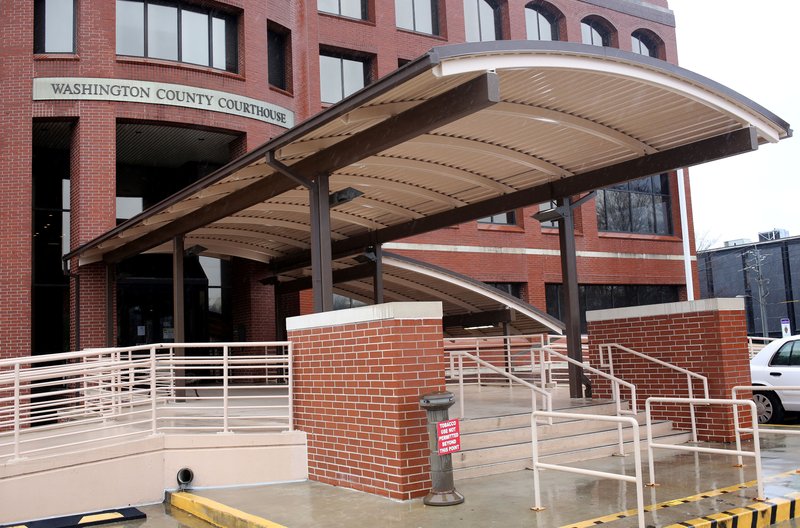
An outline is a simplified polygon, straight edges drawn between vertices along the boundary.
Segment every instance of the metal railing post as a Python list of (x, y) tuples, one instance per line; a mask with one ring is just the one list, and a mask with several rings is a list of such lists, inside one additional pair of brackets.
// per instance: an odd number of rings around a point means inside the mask
[[(541, 504), (539, 477), (538, 473), (540, 469), (552, 470), (621, 481), (631, 483), (636, 485), (638, 528), (645, 528), (644, 507), (640, 445), (638, 440), (639, 432), (639, 423), (632, 417), (619, 417), (573, 413), (533, 411), (531, 415), (532, 461), (532, 469), (534, 473), (534, 505), (531, 509), (535, 511), (541, 511), (545, 509)], [(550, 418), (566, 418), (589, 421), (613, 422), (628, 423), (634, 431), (634, 444), (637, 455), (634, 459), (635, 469), (635, 476), (630, 476), (623, 473), (613, 473), (582, 468), (540, 462), (538, 458), (537, 434), (536, 429), (538, 416), (546, 416)]]
[[(151, 407), (151, 426), (152, 434), (156, 435), (158, 430), (157, 417), (157, 405), (156, 382), (156, 347), (151, 347), (149, 352), (150, 364), (150, 385)], [(131, 399), (131, 405), (132, 403), (132, 397)]]
[(287, 345), (288, 361), (288, 374), (287, 378), (288, 384), (288, 402), (289, 424), (289, 430), (293, 431), (294, 416), (293, 409), (294, 411), (293, 398), (293, 344), (290, 340)]
[[(229, 432), (229, 403), (228, 399), (229, 393), (229, 386), (228, 388), (229, 380), (229, 349), (226, 344), (223, 348), (223, 363), (222, 367), (223, 371), (223, 433)], [(266, 362), (265, 363), (265, 367), (267, 367)]]
[(20, 412), (21, 414), (20, 405), (20, 366), (18, 362), (14, 366), (14, 455), (13, 459), (17, 460), (20, 456), (20, 435), (21, 421)]
[[(698, 441), (696, 420), (695, 407), (694, 403), (690, 403), (690, 416), (692, 427), (692, 442), (697, 443)], [(693, 385), (691, 377), (689, 374), (686, 375), (687, 379), (688, 393), (690, 399), (694, 399), (693, 390)]]
[(460, 417), (462, 420), (465, 416), (465, 405), (463, 365), (463, 355), (460, 353), (458, 353), (458, 360), (459, 382), (459, 395), (460, 413)]

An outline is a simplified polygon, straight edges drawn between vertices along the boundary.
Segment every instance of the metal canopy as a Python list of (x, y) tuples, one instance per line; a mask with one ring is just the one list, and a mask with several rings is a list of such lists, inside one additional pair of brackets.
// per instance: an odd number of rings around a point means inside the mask
[(534, 203), (570, 196), (611, 184), (758, 149), (759, 144), (778, 141), (792, 135), (788, 124), (757, 104), (715, 82), (665, 62), (618, 50), (561, 42), (501, 41), (448, 46), (437, 48), (105, 234), (75, 249), (65, 259), (79, 257), (80, 264), (102, 261), (113, 263), (146, 251), (171, 251), (171, 239), (184, 234), (186, 246), (202, 245), (209, 255), (235, 256), (271, 263), (278, 278), (310, 266), (312, 241), (309, 194), (300, 183), (328, 174), (331, 194), (351, 186), (364, 195), (329, 210), (332, 258), (339, 259), (363, 252), (366, 247)]
[[(503, 333), (503, 328), (499, 323), (507, 323), (511, 334), (563, 333), (565, 325), (556, 319), (540, 311), (531, 305), (498, 289), (471, 278), (437, 266), (408, 257), (383, 251), (382, 260), (383, 295), (386, 302), (421, 301), (442, 301), (444, 315), (443, 322), (445, 334), (449, 336), (498, 335)], [(367, 303), (373, 303), (373, 286), (371, 269), (366, 269), (361, 273), (343, 274), (340, 281), (334, 276), (334, 292)], [(346, 271), (372, 267), (358, 262), (364, 259), (346, 259), (353, 261)]]

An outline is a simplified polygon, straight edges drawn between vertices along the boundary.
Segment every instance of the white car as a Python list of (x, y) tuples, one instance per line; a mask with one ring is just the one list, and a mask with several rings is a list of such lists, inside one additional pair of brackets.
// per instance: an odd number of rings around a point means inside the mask
[[(752, 382), (753, 386), (792, 386), (800, 388), (800, 334), (771, 342), (767, 345), (751, 359), (750, 363)], [(783, 420), (785, 411), (800, 412), (800, 390), (782, 390), (774, 391), (754, 391), (753, 398), (757, 406), (759, 423), (778, 423)]]

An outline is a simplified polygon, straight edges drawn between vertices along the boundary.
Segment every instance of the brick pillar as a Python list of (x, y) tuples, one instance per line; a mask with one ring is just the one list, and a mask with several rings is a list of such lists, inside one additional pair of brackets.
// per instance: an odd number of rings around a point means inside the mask
[(295, 427), (308, 433), (309, 479), (346, 487), (400, 500), (424, 496), (430, 488), (426, 418), (419, 405), (419, 395), (444, 388), (444, 362), (440, 303), (421, 302), (417, 303), (391, 303), (295, 317), (287, 320), (288, 339), (293, 342), (295, 391), (294, 396)]
[[(710, 398), (730, 399), (732, 386), (750, 384), (750, 376), (744, 303), (742, 299), (709, 299), (705, 300), (587, 312), (589, 351), (587, 359), (595, 368), (600, 364), (599, 345), (615, 343), (702, 375), (708, 378)], [(686, 376), (625, 352), (614, 352), (615, 375), (636, 385), (639, 405), (643, 411), (647, 397), (688, 397)], [(716, 406), (696, 407), (699, 440), (728, 442), (734, 440), (733, 417), (731, 406)], [(691, 430), (688, 406), (671, 406), (660, 404), (653, 408), (654, 419), (672, 419), (678, 429)], [(600, 398), (610, 398), (610, 383), (596, 376), (592, 376), (594, 396)], [(699, 381), (694, 383), (694, 397), (703, 397), (702, 385)], [(740, 413), (742, 425), (749, 419), (749, 413)]]
[(32, 104), (30, 79), (33, 75), (32, 47), (33, 43), (33, 2), (7, 2), (0, 2), (0, 81), (4, 93), (0, 101), (0, 115), (2, 119), (2, 132), (0, 136), (0, 253), (0, 298), (2, 302), (0, 313), (0, 359), (31, 355), (31, 285), (33, 281), (32, 268), (32, 134), (31, 113)]
[[(75, 248), (113, 228), (116, 222), (116, 123), (112, 106), (93, 103), (92, 109), (84, 108), (73, 132), (71, 144), (71, 183), (70, 187), (71, 221), (71, 247)], [(77, 267), (77, 258), (71, 264), (72, 273), (80, 274), (80, 303), (76, 303), (76, 278), (71, 278), (71, 349), (76, 347), (76, 329), (75, 305), (80, 311), (80, 348), (105, 347), (107, 338), (106, 319), (106, 267), (101, 264)]]

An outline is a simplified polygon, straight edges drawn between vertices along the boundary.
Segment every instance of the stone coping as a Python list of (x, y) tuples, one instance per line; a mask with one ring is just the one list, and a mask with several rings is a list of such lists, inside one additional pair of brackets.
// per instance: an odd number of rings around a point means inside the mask
[(672, 315), (698, 312), (721, 311), (736, 311), (745, 309), (744, 298), (716, 298), (701, 300), (659, 304), (591, 311), (586, 312), (586, 322), (595, 322), (613, 320), (660, 316)]
[(431, 319), (441, 319), (443, 312), (441, 302), (395, 302), (313, 314), (292, 317), (286, 319), (286, 331), (301, 330), (322, 327), (337, 326), (347, 324), (386, 320)]

